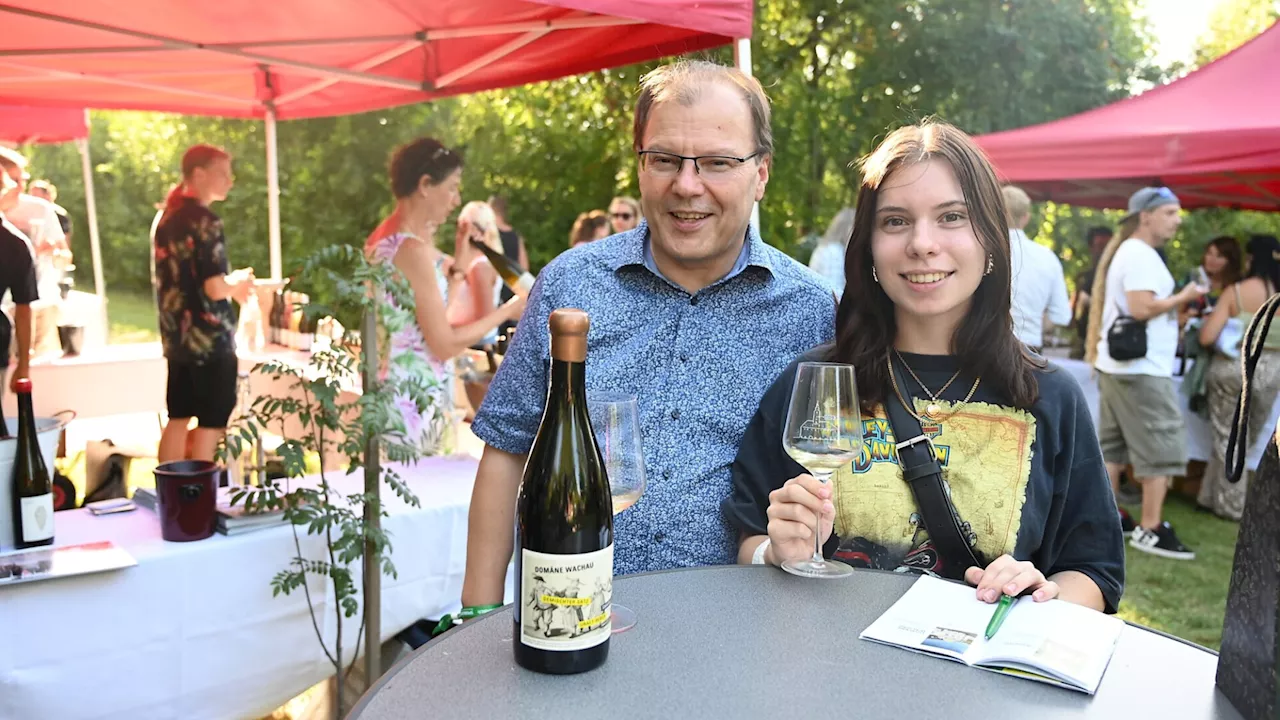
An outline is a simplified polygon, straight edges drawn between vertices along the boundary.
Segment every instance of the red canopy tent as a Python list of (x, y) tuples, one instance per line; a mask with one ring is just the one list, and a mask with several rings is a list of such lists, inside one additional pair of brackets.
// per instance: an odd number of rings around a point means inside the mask
[(1129, 99), (1049, 123), (977, 137), (1004, 179), (1018, 184), (1036, 198), (1096, 207), (1125, 207), (1130, 194), (1142, 185), (1168, 186), (1177, 193), (1184, 207), (1224, 206), (1243, 209), (1280, 210), (1280, 54), (1280, 27), (1279, 23), (1231, 53), (1182, 78)]
[(309, 0), (135, 0), (124, 3), (98, 3), (79, 0), (14, 0), (0, 5), (6, 47), (0, 51), (0, 102), (55, 106), (150, 110), (266, 119), (272, 277), (280, 277), (278, 196), (274, 120), (353, 113), (537, 81), (727, 44), (751, 36), (752, 0), (331, 0), (318, 4)]

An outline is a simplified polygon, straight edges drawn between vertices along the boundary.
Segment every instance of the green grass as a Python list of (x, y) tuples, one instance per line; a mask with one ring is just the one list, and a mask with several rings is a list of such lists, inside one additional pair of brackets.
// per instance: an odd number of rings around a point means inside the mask
[(158, 341), (157, 318), (154, 299), (151, 295), (120, 292), (113, 292), (108, 295), (107, 309), (109, 321), (108, 342), (112, 344), (140, 343)]
[[(1189, 561), (1170, 560), (1138, 551), (1126, 546), (1127, 560), (1126, 586), (1119, 613), (1124, 619), (1148, 626), (1217, 650), (1220, 646), (1226, 599), (1234, 554), (1238, 525), (1209, 514), (1195, 511), (1193, 500), (1171, 493), (1166, 502), (1163, 516), (1174, 526), (1183, 542), (1195, 551), (1196, 559)], [(1137, 518), (1138, 507), (1127, 507)]]

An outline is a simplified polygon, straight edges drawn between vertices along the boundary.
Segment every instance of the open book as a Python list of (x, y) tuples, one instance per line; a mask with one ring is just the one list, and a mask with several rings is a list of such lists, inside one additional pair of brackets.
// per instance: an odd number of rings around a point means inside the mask
[(925, 576), (920, 578), (901, 598), (862, 633), (859, 638), (952, 659), (982, 669), (1014, 675), (1094, 694), (1110, 661), (1124, 625), (1121, 619), (1057, 599), (1037, 604), (1029, 595), (1017, 600), (990, 641), (983, 637), (997, 605), (979, 602), (972, 587)]

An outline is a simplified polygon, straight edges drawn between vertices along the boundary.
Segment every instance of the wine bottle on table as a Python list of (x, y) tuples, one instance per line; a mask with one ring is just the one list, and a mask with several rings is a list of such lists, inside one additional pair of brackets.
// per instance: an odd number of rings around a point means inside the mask
[(526, 464), (517, 504), (516, 569), (518, 591), (514, 609), (514, 660), (525, 668), (543, 673), (570, 674), (592, 670), (605, 662), (609, 649), (613, 563), (613, 520), (610, 487), (589, 419), (585, 388), (588, 317), (581, 309), (559, 309), (550, 314), (551, 356), (546, 408)]
[(474, 247), (482, 251), (503, 281), (512, 292), (521, 297), (526, 297), (533, 287), (535, 280), (534, 276), (504, 255), (483, 243), (472, 238), (470, 242)]
[(12, 482), (12, 509), (14, 520), (14, 536), (16, 547), (20, 549), (53, 544), (54, 523), (53, 485), (39, 445), (32, 400), (32, 381), (26, 378), (17, 380), (16, 388), (19, 410), (17, 444)]

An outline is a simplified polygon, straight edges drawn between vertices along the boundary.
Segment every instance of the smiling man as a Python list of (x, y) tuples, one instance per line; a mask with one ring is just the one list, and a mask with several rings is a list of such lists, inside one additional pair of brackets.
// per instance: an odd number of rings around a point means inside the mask
[(563, 254), (543, 270), (529, 298), (516, 339), (493, 381), (471, 429), (486, 443), (472, 498), (463, 604), (472, 607), (502, 602), (504, 576), (513, 548), (512, 530), (517, 489), (545, 403), (549, 312), (561, 307), (583, 308), (590, 316), (587, 392), (610, 390), (638, 397), (648, 489), (638, 503), (615, 519), (615, 571), (620, 574), (687, 566), (734, 563), (736, 540), (718, 509), (730, 488), (730, 467), (743, 431), (766, 388), (796, 354), (833, 336), (835, 299), (820, 277), (764, 242), (749, 222), (753, 204), (765, 195), (773, 146), (768, 101), (758, 82), (736, 70), (701, 61), (686, 61), (656, 69), (641, 81), (634, 126), (644, 224)]

